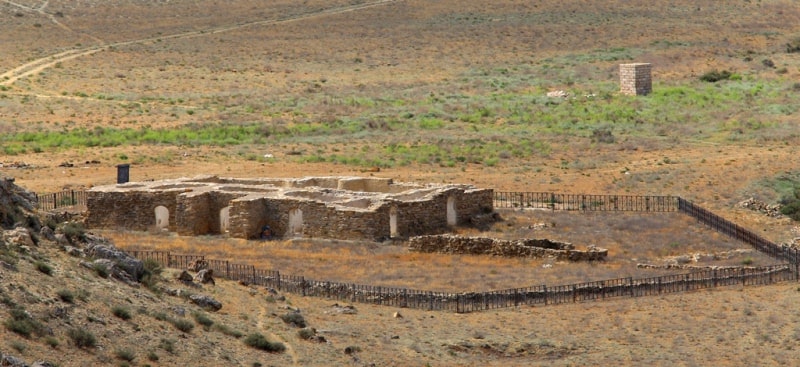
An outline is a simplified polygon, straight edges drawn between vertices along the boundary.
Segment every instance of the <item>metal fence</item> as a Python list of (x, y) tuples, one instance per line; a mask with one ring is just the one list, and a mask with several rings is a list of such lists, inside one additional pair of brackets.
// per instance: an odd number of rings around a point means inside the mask
[(494, 208), (521, 208), (579, 211), (625, 211), (648, 212), (673, 212), (678, 210), (677, 197), (669, 196), (647, 196), (613, 195), (562, 194), (543, 192), (509, 192), (495, 191), (494, 196)]
[(37, 201), (37, 209), (42, 210), (54, 210), (60, 208), (74, 207), (85, 208), (86, 206), (87, 196), (86, 191), (80, 190), (66, 190), (60, 192), (44, 194), (38, 194), (34, 193)]
[(757, 250), (781, 261), (787, 261), (794, 264), (800, 263), (800, 258), (797, 249), (779, 245), (753, 232), (719, 216), (685, 199), (678, 198), (678, 205), (679, 211), (695, 218), (702, 223), (707, 225), (714, 230), (730, 237), (748, 244)]
[(229, 261), (207, 259), (201, 255), (172, 254), (168, 252), (132, 250), (128, 251), (132, 256), (144, 260), (152, 260), (165, 267), (184, 268), (196, 260), (205, 260), (216, 277), (267, 287), (304, 296), (312, 296), (358, 303), (363, 303), (415, 309), (447, 311), (464, 313), (529, 305), (552, 305), (601, 300), (624, 297), (641, 297), (736, 285), (763, 285), (797, 279), (796, 264), (785, 264), (761, 267), (721, 268), (647, 278), (621, 278), (554, 286), (541, 285), (532, 287), (482, 292), (453, 293), (315, 280), (299, 276), (281, 274), (275, 270), (258, 269), (254, 266), (233, 263)]

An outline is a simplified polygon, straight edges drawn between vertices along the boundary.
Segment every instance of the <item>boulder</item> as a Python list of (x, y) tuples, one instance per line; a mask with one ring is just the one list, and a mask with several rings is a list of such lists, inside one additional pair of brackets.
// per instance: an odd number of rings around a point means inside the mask
[(191, 282), (193, 279), (192, 275), (186, 270), (184, 270), (178, 275), (177, 279), (180, 281), (187, 282)]
[(209, 296), (203, 295), (191, 295), (189, 298), (192, 302), (206, 310), (211, 311), (218, 311), (222, 308), (222, 304), (218, 301)]
[(31, 367), (54, 367), (58, 366), (56, 364), (45, 361), (37, 361), (33, 363)]
[(209, 283), (213, 285), (215, 284), (213, 277), (212, 278), (213, 273), (213, 269), (203, 269), (196, 274), (194, 278), (195, 281), (204, 284), (209, 284)]
[(0, 366), (19, 367), (28, 367), (28, 366), (25, 362), (18, 358), (10, 355), (4, 354), (2, 354), (0, 358)]
[(39, 233), (41, 237), (45, 239), (50, 241), (54, 241), (56, 240), (55, 233), (51, 228), (47, 226), (43, 226), (40, 231)]
[(85, 248), (87, 255), (97, 258), (111, 260), (116, 263), (117, 267), (128, 274), (132, 279), (137, 280), (144, 274), (144, 265), (142, 261), (114, 247), (107, 239), (97, 236), (86, 234), (87, 244)]
[(24, 227), (16, 227), (16, 228), (6, 231), (2, 234), (6, 242), (19, 246), (25, 246), (30, 247), (35, 246), (35, 244), (28, 229)]

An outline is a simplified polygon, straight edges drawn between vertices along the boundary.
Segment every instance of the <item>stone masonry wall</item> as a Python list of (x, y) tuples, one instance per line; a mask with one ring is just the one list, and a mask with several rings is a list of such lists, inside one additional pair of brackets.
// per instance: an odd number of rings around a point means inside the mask
[(169, 190), (159, 192), (149, 192), (131, 191), (122, 193), (100, 192), (91, 192), (87, 197), (87, 227), (92, 228), (124, 228), (133, 230), (144, 231), (155, 225), (155, 207), (164, 205), (169, 211), (169, 229), (175, 232), (176, 228), (177, 197), (183, 190)]
[(646, 95), (652, 92), (651, 64), (647, 63), (633, 63), (629, 64), (620, 64), (620, 93), (628, 95)]
[(212, 234), (221, 234), (220, 221), (220, 210), (230, 205), (231, 200), (244, 195), (237, 193), (207, 192), (196, 194), (182, 195), (177, 198), (179, 211), (176, 215), (176, 223), (177, 233), (181, 235)]
[(463, 237), (452, 235), (428, 235), (410, 238), (409, 243), (410, 250), (429, 253), (488, 255), (511, 257), (557, 258), (557, 260), (580, 261), (593, 261), (604, 260), (607, 256), (609, 250), (590, 247), (587, 251), (575, 250), (572, 244), (553, 241), (545, 239), (504, 240), (500, 239), (472, 237)]
[[(220, 210), (229, 206), (228, 233), (231, 237), (254, 239), (259, 238), (263, 227), (268, 224), (276, 238), (295, 236), (355, 240), (383, 240), (391, 237), (391, 213), (396, 213), (396, 237), (403, 237), (448, 232), (448, 200), (453, 200), (456, 225), (469, 225), (475, 216), (493, 211), (493, 191), (475, 188), (467, 185), (427, 186), (408, 184), (392, 184), (391, 179), (325, 178), (310, 178), (274, 183), (292, 185), (288, 190), (273, 185), (257, 186), (267, 180), (239, 180), (202, 177), (192, 180), (177, 180), (155, 183), (136, 183), (97, 188), (89, 191), (87, 197), (87, 225), (91, 228), (124, 228), (144, 231), (155, 225), (155, 207), (164, 206), (169, 212), (169, 230), (182, 235), (222, 234)], [(297, 224), (296, 230), (290, 231), (293, 222)]]

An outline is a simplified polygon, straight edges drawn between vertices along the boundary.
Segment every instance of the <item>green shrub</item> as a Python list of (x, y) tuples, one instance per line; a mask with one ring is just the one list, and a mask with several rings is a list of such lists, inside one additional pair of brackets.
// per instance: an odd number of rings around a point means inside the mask
[(304, 328), (299, 330), (298, 331), (298, 337), (304, 340), (308, 340), (312, 338), (316, 335), (316, 330), (313, 328)]
[(64, 302), (69, 303), (73, 303), (74, 301), (75, 295), (72, 291), (68, 290), (59, 290), (57, 293), (58, 297)]
[(196, 312), (192, 315), (197, 323), (207, 328), (212, 326), (215, 322), (209, 318), (205, 313), (201, 312)]
[(34, 265), (38, 271), (49, 276), (51, 276), (53, 272), (53, 268), (47, 264), (41, 261), (37, 261)]
[(82, 223), (78, 222), (71, 221), (66, 223), (62, 226), (61, 231), (68, 239), (71, 242), (75, 240), (79, 240), (81, 241), (85, 240), (86, 230)]
[(56, 348), (58, 347), (60, 343), (58, 339), (54, 337), (50, 336), (47, 336), (44, 340), (46, 344), (52, 348)]
[(285, 344), (278, 342), (271, 342), (265, 338), (262, 334), (258, 333), (254, 333), (247, 336), (244, 340), (245, 344), (251, 347), (269, 352), (277, 353), (285, 351)]
[(159, 346), (162, 349), (171, 354), (173, 354), (175, 350), (175, 340), (169, 339), (161, 339)]
[(800, 38), (795, 38), (786, 44), (786, 53), (796, 53), (800, 52)]
[(796, 186), (793, 190), (793, 194), (786, 196), (780, 200), (781, 207), (780, 212), (796, 221), (800, 221), (800, 186)]
[(717, 82), (717, 81), (730, 79), (733, 74), (726, 70), (720, 71), (714, 70), (703, 74), (699, 79), (706, 82)]
[(112, 311), (113, 315), (123, 320), (130, 320), (132, 316), (130, 310), (125, 307), (121, 306), (113, 306)]
[(118, 359), (123, 360), (128, 362), (132, 362), (135, 358), (135, 354), (133, 351), (126, 349), (118, 349), (115, 351), (115, 355)]
[(25, 337), (30, 337), (32, 333), (41, 334), (44, 329), (43, 325), (32, 317), (28, 312), (21, 308), (14, 308), (10, 310), (10, 318), (5, 320), (3, 324), (6, 328), (8, 330)]
[(98, 263), (97, 263), (93, 265), (93, 269), (97, 275), (101, 277), (102, 278), (108, 278), (110, 274), (108, 269), (105, 265)]
[(237, 330), (231, 328), (226, 325), (220, 324), (218, 323), (214, 325), (214, 328), (225, 335), (231, 336), (236, 338), (240, 338), (244, 335), (243, 333)]
[(17, 352), (22, 353), (27, 349), (27, 345), (24, 343), (20, 341), (16, 341), (16, 340), (11, 342), (11, 347), (17, 351)]
[(95, 336), (90, 332), (84, 329), (75, 328), (73, 329), (69, 329), (67, 333), (68, 336), (72, 341), (75, 346), (79, 348), (90, 348), (95, 347), (97, 342)]
[(169, 322), (177, 329), (183, 332), (187, 333), (192, 331), (194, 327), (194, 325), (191, 321), (181, 318), (177, 319), (170, 319)]
[(159, 360), (159, 356), (153, 351), (150, 351), (148, 354), (148, 360), (153, 361), (157, 361)]
[(296, 312), (290, 312), (279, 317), (287, 324), (292, 325), (299, 328), (304, 328), (307, 326), (306, 322), (304, 318), (300, 313)]

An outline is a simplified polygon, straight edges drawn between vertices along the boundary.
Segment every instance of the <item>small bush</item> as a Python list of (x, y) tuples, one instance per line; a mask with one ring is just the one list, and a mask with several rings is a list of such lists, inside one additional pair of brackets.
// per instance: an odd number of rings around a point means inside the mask
[(74, 303), (75, 294), (72, 291), (68, 290), (59, 290), (57, 293), (58, 297), (64, 302), (69, 303)]
[(800, 52), (800, 38), (795, 38), (786, 44), (786, 53), (796, 53)]
[(93, 269), (97, 275), (101, 277), (102, 278), (108, 278), (110, 274), (109, 275), (109, 271), (107, 267), (99, 263), (97, 263), (93, 265)]
[(268, 352), (277, 353), (285, 351), (285, 344), (278, 342), (271, 342), (265, 338), (262, 334), (258, 333), (254, 333), (249, 335), (244, 339), (244, 343), (249, 346), (258, 349), (263, 350)]
[(157, 320), (161, 321), (165, 321), (169, 320), (169, 318), (167, 314), (163, 312), (157, 312), (153, 314), (153, 317)]
[(171, 354), (173, 354), (175, 350), (175, 340), (169, 339), (161, 339), (159, 346), (162, 349)]
[(67, 223), (62, 226), (61, 231), (67, 238), (71, 242), (77, 240), (84, 241), (86, 238), (86, 230), (82, 223), (73, 221)]
[(133, 351), (126, 349), (119, 349), (115, 351), (115, 355), (118, 359), (123, 360), (128, 362), (132, 362), (135, 358), (135, 354)]
[(27, 349), (27, 345), (24, 343), (20, 341), (12, 341), (11, 343), (11, 347), (17, 351), (17, 352), (22, 353)]
[(231, 328), (225, 325), (218, 323), (214, 325), (214, 328), (225, 335), (231, 336), (236, 338), (240, 338), (244, 335), (243, 333), (237, 330)]
[(132, 316), (130, 310), (124, 307), (120, 306), (116, 306), (112, 308), (112, 311), (113, 315), (123, 320), (130, 320)]
[(800, 221), (800, 186), (795, 187), (791, 196), (786, 196), (780, 200), (781, 207), (780, 212), (796, 221)]
[(72, 341), (75, 346), (79, 348), (90, 348), (95, 347), (97, 342), (95, 336), (90, 332), (84, 329), (75, 328), (68, 330), (67, 335)]
[(148, 353), (148, 357), (147, 357), (149, 361), (157, 361), (159, 360), (159, 356), (153, 351), (151, 351)]
[(726, 70), (721, 71), (713, 70), (702, 75), (700, 78), (701, 81), (710, 82), (718, 82), (716, 81), (731, 79), (732, 73)]
[(38, 261), (34, 264), (38, 271), (49, 276), (51, 276), (53, 272), (53, 268), (44, 262)]
[(312, 338), (316, 335), (316, 330), (313, 328), (304, 328), (299, 330), (298, 331), (298, 337), (304, 340), (308, 340)]
[(54, 337), (50, 336), (49, 336), (44, 339), (44, 340), (46, 344), (52, 348), (56, 348), (58, 347), (60, 343), (58, 339)]
[(15, 308), (10, 311), (11, 317), (3, 322), (7, 330), (11, 331), (24, 337), (30, 337), (32, 333), (41, 334), (43, 330), (43, 325), (32, 317), (28, 312), (21, 308)]
[(304, 328), (307, 326), (306, 322), (304, 318), (300, 313), (296, 312), (292, 312), (285, 314), (280, 317), (286, 324), (292, 325), (299, 328)]
[(197, 323), (207, 328), (212, 326), (215, 322), (209, 318), (205, 313), (200, 312), (196, 312), (192, 315)]
[(188, 333), (192, 331), (194, 327), (194, 324), (190, 321), (185, 319), (179, 318), (181, 319), (171, 319), (169, 322), (177, 329), (185, 333)]

